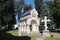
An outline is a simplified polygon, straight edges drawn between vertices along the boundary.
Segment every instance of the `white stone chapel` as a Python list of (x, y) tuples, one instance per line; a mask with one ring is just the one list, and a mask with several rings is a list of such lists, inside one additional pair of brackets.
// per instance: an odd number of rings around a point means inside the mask
[(19, 24), (18, 33), (19, 35), (24, 34), (34, 34), (39, 33), (39, 28), (40, 22), (40, 18), (38, 18), (38, 13), (35, 8), (33, 9), (28, 11), (22, 14), (21, 15)]

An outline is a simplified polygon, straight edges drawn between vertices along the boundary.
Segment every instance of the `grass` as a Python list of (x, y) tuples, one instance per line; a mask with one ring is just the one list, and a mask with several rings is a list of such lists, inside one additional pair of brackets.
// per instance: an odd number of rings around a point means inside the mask
[(35, 39), (39, 36), (35, 35), (29, 35), (31, 38), (31, 40), (37, 40)]
[(6, 31), (6, 33), (9, 33), (14, 36), (18, 36), (18, 30), (8, 30), (10, 31)]
[[(8, 33), (14, 36), (18, 36), (18, 31), (16, 30), (9, 30), (11, 31), (6, 31), (6, 33)], [(44, 40), (60, 40), (60, 38), (54, 37), (49, 37), (51, 38), (47, 38)], [(37, 40), (35, 39), (39, 36), (35, 35), (27, 35), (32, 38), (30, 39), (33, 40)]]
[(44, 39), (46, 40), (60, 40), (60, 38), (52, 37), (48, 38)]
[[(18, 36), (18, 31), (16, 30), (9, 30), (11, 31), (6, 31), (6, 33), (9, 33), (14, 36)], [(38, 35), (27, 35), (32, 38), (30, 39), (32, 40), (36, 40), (37, 36)]]
[(18, 36), (18, 31), (16, 30), (11, 30), (7, 31), (3, 30), (0, 30), (0, 40), (30, 40), (32, 38), (28, 36)]

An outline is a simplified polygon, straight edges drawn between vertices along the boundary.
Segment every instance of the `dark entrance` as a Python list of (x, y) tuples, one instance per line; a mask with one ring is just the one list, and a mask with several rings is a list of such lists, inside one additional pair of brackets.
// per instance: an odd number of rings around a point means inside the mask
[(32, 25), (30, 25), (30, 31), (32, 31)]

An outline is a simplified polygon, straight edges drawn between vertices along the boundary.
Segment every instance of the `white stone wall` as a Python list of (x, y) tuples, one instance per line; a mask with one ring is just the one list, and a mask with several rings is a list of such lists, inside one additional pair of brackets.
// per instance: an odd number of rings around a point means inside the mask
[[(23, 18), (21, 18), (21, 20), (19, 21), (21, 21), (19, 25), (20, 25), (18, 31), (19, 36), (20, 35), (25, 33), (26, 34), (30, 34), (31, 33), (30, 28), (31, 21), (34, 20), (38, 23), (34, 24), (32, 24), (32, 33), (35, 33), (33, 32), (39, 33), (39, 31), (40, 19), (38, 18), (38, 14), (36, 10), (34, 9), (31, 11), (31, 15), (27, 16)], [(36, 12), (35, 11), (36, 17), (33, 17), (32, 15), (32, 11), (35, 10)], [(23, 20), (23, 21), (22, 22), (22, 20)]]

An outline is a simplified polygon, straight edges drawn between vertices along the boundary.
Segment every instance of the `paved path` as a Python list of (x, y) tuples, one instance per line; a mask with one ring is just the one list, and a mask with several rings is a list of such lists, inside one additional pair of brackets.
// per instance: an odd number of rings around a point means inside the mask
[(56, 33), (52, 32), (51, 35), (52, 33), (53, 37), (60, 37), (60, 33)]
[[(60, 33), (57, 33), (51, 32), (51, 35), (53, 35), (53, 37), (59, 37), (60, 39)], [(37, 37), (37, 39), (35, 40), (44, 40), (44, 38), (42, 37)], [(41, 35), (41, 34), (40, 33), (40, 35)]]

